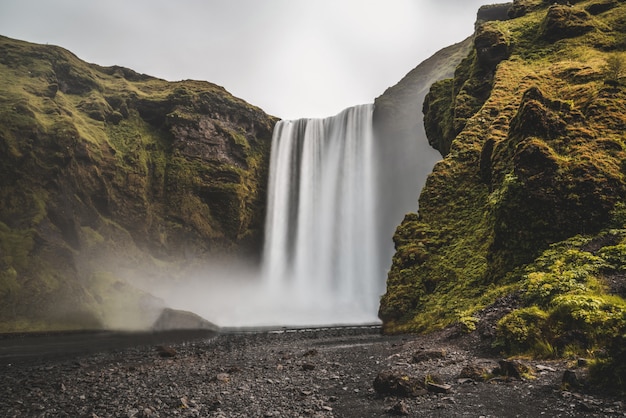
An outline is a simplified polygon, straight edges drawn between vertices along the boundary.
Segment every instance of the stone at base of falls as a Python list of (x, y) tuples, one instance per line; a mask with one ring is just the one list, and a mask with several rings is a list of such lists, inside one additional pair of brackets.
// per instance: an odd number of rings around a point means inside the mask
[(219, 327), (207, 320), (194, 313), (187, 311), (165, 308), (152, 326), (153, 331), (187, 330), (196, 330), (200, 329), (205, 330), (219, 331)]
[(410, 376), (397, 370), (384, 370), (379, 373), (373, 382), (374, 390), (379, 394), (385, 396), (410, 397), (416, 397), (424, 394), (427, 392), (424, 386), (424, 380), (414, 376)]

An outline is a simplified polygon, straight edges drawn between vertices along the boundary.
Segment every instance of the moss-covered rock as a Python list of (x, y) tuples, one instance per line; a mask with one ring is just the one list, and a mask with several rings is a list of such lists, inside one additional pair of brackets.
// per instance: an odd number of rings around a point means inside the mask
[[(200, 81), (167, 82), (120, 67), (102, 67), (86, 63), (59, 47), (29, 44), (0, 36), (0, 248), (0, 331), (40, 328), (61, 328), (123, 326), (121, 308), (130, 306), (149, 326), (160, 303), (125, 281), (136, 273), (175, 278), (179, 269), (211, 254), (259, 253), (263, 230), (265, 187), (271, 135), (276, 119), (235, 97), (219, 86)], [(83, 318), (81, 325), (71, 318)]]
[[(626, 178), (625, 91), (622, 81), (607, 73), (607, 64), (624, 46), (622, 25), (626, 4), (619, 2), (598, 8), (599, 1), (579, 1), (572, 5), (520, 0), (513, 3), (514, 18), (479, 27), (476, 33), (509, 46), (499, 62), (479, 59), (479, 41), (458, 67), (452, 79), (434, 83), (424, 105), (426, 131), (430, 141), (446, 158), (435, 166), (420, 196), (418, 214), (407, 215), (394, 236), (396, 251), (387, 282), (387, 292), (381, 300), (380, 314), (385, 332), (427, 331), (453, 325), (468, 331), (474, 330), (503, 352), (532, 354), (543, 357), (564, 357), (610, 351), (608, 358), (598, 359), (598, 370), (606, 371), (623, 359), (623, 350), (617, 348), (626, 329), (623, 271), (626, 260), (622, 256), (625, 221)], [(624, 380), (623, 368), (615, 367), (618, 379)], [(516, 301), (508, 306), (501, 306), (505, 300)]]
[(500, 28), (501, 22), (487, 22), (478, 26), (473, 41), (473, 47), (469, 55), (461, 61), (454, 74), (454, 78), (442, 80), (433, 84), (423, 103), (424, 123), (427, 136), (430, 144), (445, 156), (450, 150), (451, 144), (456, 135), (462, 131), (470, 117), (474, 115), (488, 98), (493, 84), (493, 77), (496, 66), (510, 55), (511, 48), (509, 36)]
[(557, 5), (550, 6), (542, 25), (542, 36), (549, 41), (556, 41), (562, 39), (580, 36), (594, 29), (589, 13), (585, 10), (572, 7), (568, 5)]

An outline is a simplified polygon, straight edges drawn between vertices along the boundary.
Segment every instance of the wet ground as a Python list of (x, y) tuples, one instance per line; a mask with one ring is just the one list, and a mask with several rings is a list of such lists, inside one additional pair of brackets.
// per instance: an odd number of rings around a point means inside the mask
[[(0, 367), (0, 417), (166, 417), (177, 416), (232, 417), (387, 417), (400, 415), (420, 417), (580, 417), (626, 416), (621, 398), (564, 389), (562, 379), (566, 369), (581, 374), (576, 365), (563, 361), (521, 361), (531, 368), (531, 373), (522, 379), (495, 377), (487, 379), (460, 377), (468, 367), (490, 370), (498, 366), (499, 358), (483, 356), (466, 341), (452, 338), (444, 333), (421, 336), (382, 336), (376, 327), (303, 330), (285, 330), (194, 336), (173, 340), (157, 335), (142, 335), (149, 340), (133, 340), (136, 336), (116, 347), (103, 343), (90, 348), (73, 346), (76, 335), (56, 336), (39, 345), (45, 353), (52, 346), (56, 354), (39, 356), (31, 343), (28, 356), (16, 355), (31, 337), (23, 337), (17, 342), (10, 338), (0, 338)], [(440, 390), (424, 390), (407, 397), (376, 391), (373, 382), (384, 371), (399, 373), (405, 378), (436, 381)], [(100, 337), (83, 335), (94, 342), (101, 342)], [(121, 336), (110, 335), (110, 343)]]

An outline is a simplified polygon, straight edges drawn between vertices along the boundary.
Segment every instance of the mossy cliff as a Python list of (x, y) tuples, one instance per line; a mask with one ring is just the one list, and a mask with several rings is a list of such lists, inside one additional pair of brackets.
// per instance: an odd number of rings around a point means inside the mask
[(423, 103), (431, 85), (437, 81), (451, 77), (456, 67), (467, 54), (472, 44), (472, 38), (466, 40), (441, 50), (409, 72), (400, 82), (389, 88), (374, 101), (373, 125), (375, 136), (375, 153), (381, 167), (394, 167), (394, 170), (382, 170), (377, 174), (380, 200), (381, 204), (376, 209), (380, 215), (379, 236), (389, 241), (389, 252), (380, 255), (382, 266), (388, 267), (392, 253), (391, 237), (395, 228), (407, 211), (414, 210), (416, 198), (424, 183), (416, 184), (415, 178), (425, 179), (434, 165), (440, 158), (439, 154), (429, 146), (424, 128), (422, 109)]
[(118, 272), (142, 267), (143, 274), (168, 275), (210, 254), (230, 255), (245, 252), (258, 253), (262, 237), (266, 176), (271, 135), (276, 119), (235, 97), (219, 86), (197, 81), (168, 82), (118, 67), (102, 67), (84, 62), (60, 47), (30, 44), (0, 36), (0, 331), (27, 329), (74, 328), (128, 325), (128, 318), (111, 318), (118, 307), (158, 303), (123, 280)]
[[(556, 4), (552, 1), (518, 0), (509, 6), (507, 20), (478, 23), (471, 51), (457, 68), (452, 78), (434, 83), (424, 102), (424, 122), (429, 141), (445, 158), (435, 166), (419, 198), (419, 213), (407, 215), (394, 236), (396, 251), (379, 312), (386, 332), (423, 332), (450, 326), (477, 332), (501, 351), (551, 356), (598, 355), (599, 362), (618, 364), (624, 358), (623, 337), (626, 333), (626, 223), (624, 199), (626, 195), (626, 88), (621, 79), (626, 73), (626, 2), (611, 0), (593, 0)], [(599, 357), (608, 347), (609, 359)]]

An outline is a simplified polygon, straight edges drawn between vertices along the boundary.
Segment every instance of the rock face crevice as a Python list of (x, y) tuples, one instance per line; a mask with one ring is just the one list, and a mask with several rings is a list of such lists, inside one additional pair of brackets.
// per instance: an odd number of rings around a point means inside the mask
[[(120, 321), (108, 314), (128, 305), (149, 324), (156, 313), (142, 314), (139, 301), (151, 299), (127, 280), (136, 274), (174, 279), (183, 265), (188, 267), (210, 255), (259, 254), (262, 241), (267, 170), (272, 129), (277, 120), (213, 84), (196, 81), (167, 82), (120, 67), (102, 67), (86, 63), (62, 48), (32, 44), (0, 37), (0, 70), (3, 85), (0, 99), (0, 280), (0, 330), (120, 326)], [(63, 304), (67, 312), (57, 315), (55, 309)], [(146, 304), (160, 306), (158, 299)]]

